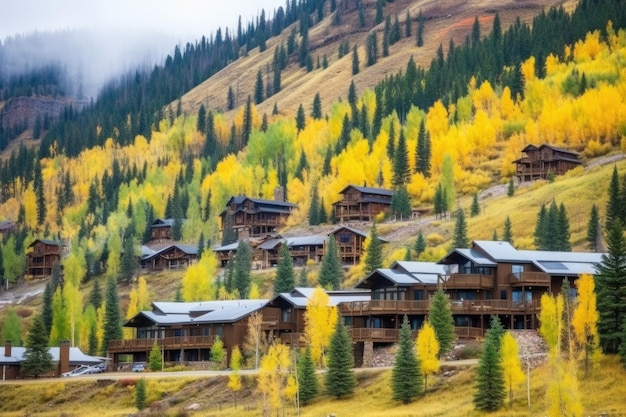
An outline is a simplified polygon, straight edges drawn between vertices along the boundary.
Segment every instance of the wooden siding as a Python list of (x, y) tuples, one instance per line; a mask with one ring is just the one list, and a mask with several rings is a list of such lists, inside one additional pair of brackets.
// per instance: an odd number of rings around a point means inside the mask
[(445, 284), (445, 289), (492, 289), (495, 285), (495, 279), (493, 275), (471, 274), (452, 274), (451, 276)]

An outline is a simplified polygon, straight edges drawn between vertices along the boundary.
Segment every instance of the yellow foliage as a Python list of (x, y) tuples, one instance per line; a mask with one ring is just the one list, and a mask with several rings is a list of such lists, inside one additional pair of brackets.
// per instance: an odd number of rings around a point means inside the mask
[(517, 342), (509, 330), (503, 336), (501, 342), (500, 353), (501, 357), (500, 361), (506, 386), (509, 393), (509, 402), (511, 405), (513, 398), (513, 391), (515, 387), (522, 383), (525, 379), (525, 375), (523, 371), (518, 353), (518, 346)]
[(313, 360), (320, 366), (324, 366), (325, 356), (325, 352), (330, 344), (330, 340), (338, 321), (338, 312), (336, 307), (331, 305), (330, 298), (322, 288), (316, 287), (307, 303), (307, 306), (304, 314), (305, 328), (305, 336), (308, 346), (310, 346)]
[(279, 410), (284, 406), (284, 399), (286, 396), (285, 390), (288, 384), (288, 379), (291, 362), (289, 348), (285, 345), (279, 343), (271, 345), (267, 353), (261, 361), (258, 379), (258, 390), (262, 393), (263, 401), (263, 409), (270, 415)]
[(523, 62), (521, 66), (521, 70), (524, 81), (526, 85), (535, 79), (535, 58), (532, 56), (527, 59), (527, 60)]
[(577, 303), (572, 316), (572, 325), (576, 342), (587, 371), (590, 358), (591, 359), (597, 360), (599, 351), (598, 332), (597, 325), (599, 316), (596, 305), (595, 283), (592, 275), (588, 274), (582, 274), (576, 282), (578, 296)]
[(218, 261), (213, 252), (205, 251), (201, 259), (196, 263), (189, 266), (186, 271), (182, 279), (182, 296), (185, 301), (205, 301), (213, 299), (215, 292), (213, 286), (213, 278), (217, 270), (218, 265)]
[(427, 320), (423, 325), (418, 334), (416, 342), (416, 346), (417, 354), (420, 360), (421, 371), (424, 376), (425, 384), (425, 388), (427, 385), (427, 379), (428, 375), (435, 373), (439, 370), (440, 365), (438, 357), (440, 347), (433, 328)]
[(548, 417), (559, 417), (563, 416), (580, 417), (583, 415), (583, 407), (577, 381), (575, 367), (572, 363), (558, 359), (555, 355), (551, 354), (549, 359), (552, 372), (550, 374), (546, 394), (547, 409), (546, 412)]
[(588, 32), (586, 36), (584, 41), (580, 40), (575, 43), (573, 54), (575, 61), (579, 63), (595, 59), (603, 51), (604, 47), (600, 40), (600, 32), (596, 30), (592, 32)]
[(437, 246), (441, 244), (445, 241), (444, 237), (437, 233), (431, 233), (426, 236), (426, 240), (428, 244), (428, 246)]
[(239, 346), (235, 346), (232, 350), (230, 362), (230, 369), (233, 371), (229, 374), (229, 378), (227, 386), (234, 392), (238, 392), (242, 386), (241, 377), (238, 371), (241, 369), (242, 359), (242, 355)]
[(548, 293), (544, 293), (541, 298), (541, 310), (539, 320), (541, 324), (540, 325), (539, 333), (543, 336), (549, 349), (554, 352), (558, 352), (560, 345), (563, 323), (562, 317), (563, 313), (563, 299), (561, 293), (555, 297)]

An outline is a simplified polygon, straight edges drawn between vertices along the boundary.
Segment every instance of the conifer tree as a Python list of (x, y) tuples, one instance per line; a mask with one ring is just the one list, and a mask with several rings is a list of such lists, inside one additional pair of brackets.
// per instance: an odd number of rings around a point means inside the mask
[(148, 361), (148, 368), (154, 372), (158, 371), (162, 369), (163, 362), (163, 358), (161, 353), (161, 349), (155, 340), (149, 354)]
[(323, 197), (322, 197), (320, 201), (319, 208), (319, 216), (318, 216), (320, 224), (324, 224), (328, 222), (328, 217), (326, 212), (325, 205)]
[(599, 249), (601, 244), (600, 225), (600, 221), (598, 211), (596, 204), (593, 204), (591, 209), (589, 221), (587, 227), (587, 235), (586, 239), (590, 248), (596, 253)]
[(402, 186), (408, 182), (410, 175), (410, 170), (408, 153), (405, 138), (404, 131), (401, 127), (397, 146), (395, 150), (393, 161), (393, 175), (392, 184), (396, 187)]
[(298, 133), (306, 127), (306, 118), (303, 106), (300, 104), (297, 111), (296, 120), (296, 126)]
[(39, 159), (37, 158), (35, 162), (34, 171), (34, 189), (36, 197), (36, 203), (37, 225), (41, 227), (44, 225), (47, 212), (47, 208), (44, 193), (44, 186), (43, 181), (41, 164)]
[(514, 196), (515, 192), (515, 185), (513, 177), (511, 177), (508, 183), (507, 192), (507, 196), (510, 197)]
[(449, 300), (441, 288), (434, 293), (430, 306), (429, 317), (429, 322), (435, 332), (440, 348), (439, 357), (451, 350), (456, 337), (454, 329), (454, 322)]
[(290, 292), (295, 286), (295, 274), (292, 260), (286, 240), (281, 244), (279, 261), (277, 266), (276, 275), (274, 286), (274, 291), (277, 293)]
[(356, 75), (358, 74), (360, 70), (359, 65), (359, 60), (357, 48), (355, 43), (353, 48), (352, 55), (352, 75)]
[(242, 134), (241, 148), (246, 147), (249, 141), (252, 130), (252, 104), (251, 97), (252, 96), (248, 95), (245, 108), (243, 117)]
[(299, 399), (303, 406), (307, 404), (318, 395), (319, 389), (319, 385), (313, 360), (310, 347), (307, 345), (304, 354), (298, 364), (298, 389)]
[(464, 211), (462, 209), (458, 209), (456, 215), (456, 219), (454, 235), (453, 242), (453, 248), (469, 248), (469, 241), (467, 235), (467, 225), (465, 219)]
[(392, 391), (394, 400), (407, 404), (422, 393), (422, 377), (420, 365), (412, 338), (408, 317), (404, 315), (403, 321), (400, 329), (398, 341), (398, 347), (395, 356), (395, 360), (392, 372)]
[(619, 179), (618, 175), (617, 166), (614, 166), (608, 190), (608, 199), (606, 209), (605, 227), (608, 229), (612, 224), (615, 219), (621, 218), (622, 204), (620, 196)]
[(139, 411), (145, 408), (146, 399), (147, 395), (146, 390), (146, 383), (145, 378), (140, 378), (135, 385), (135, 404)]
[(229, 86), (227, 96), (227, 110), (232, 110), (235, 108), (236, 100), (234, 91), (232, 87), (233, 86)]
[(250, 243), (246, 241), (240, 241), (237, 250), (234, 261), (233, 269), (234, 277), (234, 285), (238, 292), (239, 298), (246, 299), (249, 294), (251, 283), (252, 256)]
[(480, 212), (480, 206), (478, 201), (478, 197), (477, 193), (474, 193), (471, 206), (470, 209), (470, 216), (473, 217), (479, 214)]
[(121, 313), (119, 303), (119, 298), (117, 292), (117, 286), (115, 281), (113, 278), (109, 278), (107, 283), (105, 303), (105, 316), (104, 329), (103, 344), (102, 348), (107, 353), (109, 346), (109, 341), (117, 339), (122, 339), (122, 332)]
[(410, 197), (406, 188), (403, 184), (395, 190), (391, 200), (390, 211), (391, 215), (398, 217), (402, 220), (409, 217), (411, 213), (411, 204)]
[(260, 69), (259, 71), (258, 69), (256, 78), (255, 87), (254, 100), (255, 104), (260, 104), (264, 99), (264, 90), (263, 79), (262, 74)]
[(314, 226), (321, 224), (320, 218), (319, 197), (318, 187), (317, 183), (314, 183), (311, 190), (311, 201), (309, 209), (309, 214), (308, 219), (309, 221), (309, 225)]
[(417, 254), (417, 258), (418, 257), (426, 250), (426, 242), (421, 229), (420, 229), (414, 245), (414, 249)]
[(491, 328), (487, 333), (485, 342), (483, 346), (483, 352), (479, 361), (476, 382), (476, 392), (474, 396), (474, 402), (476, 409), (486, 411), (494, 411), (498, 409), (503, 405), (505, 397), (505, 384), (502, 366), (500, 359), (500, 335), (491, 331)]
[(377, 269), (382, 268), (383, 264), (382, 249), (382, 243), (378, 235), (376, 224), (376, 222), (373, 222), (370, 231), (369, 240), (369, 244), (367, 248), (365, 259), (365, 266), (364, 273), (366, 276)]
[(21, 371), (26, 374), (37, 377), (54, 369), (54, 364), (52, 356), (49, 352), (48, 341), (48, 334), (45, 329), (41, 315), (36, 315), (32, 321), (27, 338), (26, 347), (23, 357), (24, 359), (21, 365)]
[(409, 38), (412, 36), (411, 17), (410, 12), (407, 10), (405, 17), (405, 37)]
[(203, 103), (202, 103), (198, 111), (197, 117), (196, 130), (204, 135), (206, 135), (206, 109)]
[(422, 47), (424, 45), (424, 41), (423, 37), (425, 25), (425, 19), (423, 14), (421, 10), (420, 11), (418, 15), (418, 20), (416, 44), (418, 47)]
[(376, 32), (371, 32), (368, 36), (366, 42), (366, 58), (367, 66), (371, 66), (376, 64), (378, 56), (378, 49)]
[(343, 271), (337, 251), (336, 241), (334, 236), (330, 236), (327, 243), (325, 252), (322, 259), (322, 263), (319, 274), (318, 283), (324, 288), (332, 290), (339, 290), (343, 277)]
[(313, 119), (318, 120), (322, 118), (323, 116), (322, 111), (322, 107), (321, 98), (319, 92), (315, 94), (312, 107), (312, 111), (311, 115)]
[(498, 241), (499, 239), (497, 231), (497, 229), (494, 229), (492, 236), (492, 241)]
[(356, 380), (353, 369), (354, 365), (352, 349), (352, 343), (349, 335), (341, 320), (339, 320), (331, 339), (329, 348), (327, 368), (325, 384), (328, 394), (332, 395), (340, 399), (353, 393), (356, 385)]
[(538, 213), (536, 223), (534, 234), (534, 244), (538, 250), (544, 250), (546, 244), (547, 236), (546, 238), (547, 228), (547, 211), (545, 205), (546, 204), (542, 204)]
[(513, 240), (512, 231), (512, 224), (510, 218), (507, 214), (507, 218), (505, 220), (504, 224), (503, 237), (503, 241), (509, 242), (512, 246), (514, 244)]
[(569, 219), (564, 205), (565, 204), (561, 203), (559, 209), (557, 217), (557, 221), (558, 245), (556, 250), (561, 251), (571, 251)]
[(237, 241), (237, 232), (235, 231), (233, 222), (234, 220), (234, 214), (228, 209), (224, 216), (224, 221), (222, 239), (222, 245), (227, 245), (233, 243)]
[(597, 307), (599, 315), (598, 326), (600, 345), (605, 353), (618, 353), (622, 341), (621, 336), (626, 318), (626, 305), (623, 301), (626, 297), (626, 240), (623, 235), (623, 227), (620, 220), (616, 218), (610, 226), (606, 238), (608, 253), (602, 256), (602, 261), (598, 267), (598, 272), (596, 276), (597, 292)]
[(50, 334), (51, 329), (53, 320), (53, 311), (52, 306), (54, 289), (53, 288), (51, 281), (46, 283), (43, 295), (42, 315), (42, 319), (46, 333), (46, 334)]

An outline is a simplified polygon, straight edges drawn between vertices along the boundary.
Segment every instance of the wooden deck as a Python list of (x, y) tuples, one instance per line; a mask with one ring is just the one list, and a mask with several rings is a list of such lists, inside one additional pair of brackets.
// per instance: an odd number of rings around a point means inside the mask
[[(426, 300), (415, 301), (407, 300), (372, 300), (366, 301), (339, 303), (339, 311), (341, 316), (366, 316), (380, 314), (396, 314), (400, 315), (409, 314), (428, 314), (430, 307), (430, 301)], [(522, 302), (515, 302), (511, 300), (450, 300), (450, 305), (451, 309), (454, 314), (482, 314), (480, 313), (490, 314), (494, 313), (501, 314), (520, 314), (525, 313), (529, 314), (539, 312), (539, 304), (537, 300)]]
[(215, 336), (184, 336), (179, 337), (168, 337), (157, 339), (133, 339), (111, 340), (109, 343), (109, 353), (126, 353), (144, 351), (149, 351), (155, 343), (162, 349), (168, 350), (170, 349), (209, 348), (214, 344)]

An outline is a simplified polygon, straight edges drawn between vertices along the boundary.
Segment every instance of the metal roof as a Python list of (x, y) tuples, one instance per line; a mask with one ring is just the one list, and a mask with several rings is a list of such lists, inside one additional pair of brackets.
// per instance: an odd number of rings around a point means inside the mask
[(507, 241), (484, 241), (481, 240), (473, 242), (475, 247), (477, 247), (487, 254), (488, 257), (497, 262), (528, 262), (530, 261), (526, 255), (516, 249)]
[[(324, 291), (329, 295), (330, 306), (335, 306), (342, 302), (365, 301), (371, 300), (371, 292), (367, 290), (352, 289), (354, 290), (334, 291)], [(278, 298), (281, 298), (293, 305), (294, 307), (305, 308), (315, 289), (310, 287), (298, 287), (290, 292), (277, 294), (272, 300), (272, 302)]]
[[(24, 359), (24, 354), (26, 350), (26, 347), (21, 347), (11, 346), (11, 356), (5, 356), (5, 346), (0, 346), (0, 364), (20, 364)], [(85, 354), (77, 347), (69, 347), (69, 360), (70, 364), (89, 363), (99, 363), (103, 362), (102, 359)], [(60, 347), (49, 347), (48, 350), (52, 357), (52, 361), (59, 361), (60, 357)]]
[(218, 246), (213, 247), (213, 251), (219, 252), (222, 251), (230, 251), (234, 250), (236, 251), (238, 249), (239, 241), (237, 241), (226, 245)]
[(433, 262), (406, 261), (397, 261), (392, 264), (391, 269), (395, 269), (399, 268), (409, 273), (434, 274), (444, 274), (445, 272), (444, 265)]
[(361, 192), (361, 193), (374, 194), (389, 196), (393, 196), (394, 192), (393, 190), (378, 188), (368, 187), (364, 186), (348, 185), (338, 193), (343, 195), (348, 189), (353, 188)]

